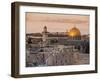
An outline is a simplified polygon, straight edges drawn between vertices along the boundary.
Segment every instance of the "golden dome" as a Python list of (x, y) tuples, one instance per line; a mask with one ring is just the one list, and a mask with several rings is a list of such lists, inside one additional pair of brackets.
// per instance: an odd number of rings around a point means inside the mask
[(76, 27), (72, 28), (69, 32), (68, 35), (72, 37), (81, 36), (80, 30), (77, 28)]

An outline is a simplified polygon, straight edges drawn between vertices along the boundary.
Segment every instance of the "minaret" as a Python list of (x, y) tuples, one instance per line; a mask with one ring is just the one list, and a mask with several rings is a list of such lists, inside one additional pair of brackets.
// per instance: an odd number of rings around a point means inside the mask
[(47, 33), (47, 27), (45, 25), (43, 31), (45, 33)]
[(43, 29), (42, 36), (43, 42), (45, 42), (46, 44), (48, 37), (47, 27), (45, 25)]

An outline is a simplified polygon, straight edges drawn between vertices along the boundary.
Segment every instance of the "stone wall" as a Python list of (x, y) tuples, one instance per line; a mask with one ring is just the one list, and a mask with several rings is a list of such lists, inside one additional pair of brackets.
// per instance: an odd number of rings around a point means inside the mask
[[(29, 54), (26, 59), (27, 59), (27, 64), (28, 66), (30, 62), (31, 66), (54, 66), (67, 65), (71, 65), (80, 64), (78, 63), (79, 61), (79, 55), (80, 53), (75, 49), (72, 50), (72, 48), (69, 49), (63, 48), (62, 49), (60, 48), (61, 49), (57, 48), (55, 49), (54, 47), (53, 49), (51, 48), (52, 49), (48, 48), (50, 49), (46, 48), (45, 52), (41, 52), (37, 53), (34, 54), (30, 53)], [(58, 51), (56, 50), (58, 49)]]

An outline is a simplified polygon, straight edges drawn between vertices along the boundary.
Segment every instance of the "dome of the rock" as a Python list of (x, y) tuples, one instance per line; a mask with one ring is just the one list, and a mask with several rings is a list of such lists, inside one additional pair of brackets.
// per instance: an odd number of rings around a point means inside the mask
[(74, 37), (81, 36), (81, 33), (79, 29), (75, 27), (71, 29), (68, 34), (69, 36)]

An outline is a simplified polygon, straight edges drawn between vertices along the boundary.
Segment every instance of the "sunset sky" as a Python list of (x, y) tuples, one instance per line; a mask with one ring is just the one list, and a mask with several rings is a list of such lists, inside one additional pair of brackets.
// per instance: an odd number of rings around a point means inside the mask
[(82, 35), (83, 34), (89, 34), (89, 16), (87, 15), (77, 15), (63, 14), (53, 14), (39, 13), (26, 13), (26, 33), (30, 33), (41, 32), (43, 31), (43, 27), (46, 26), (47, 26), (48, 32), (64, 32), (68, 31), (72, 28), (75, 27), (79, 29)]

